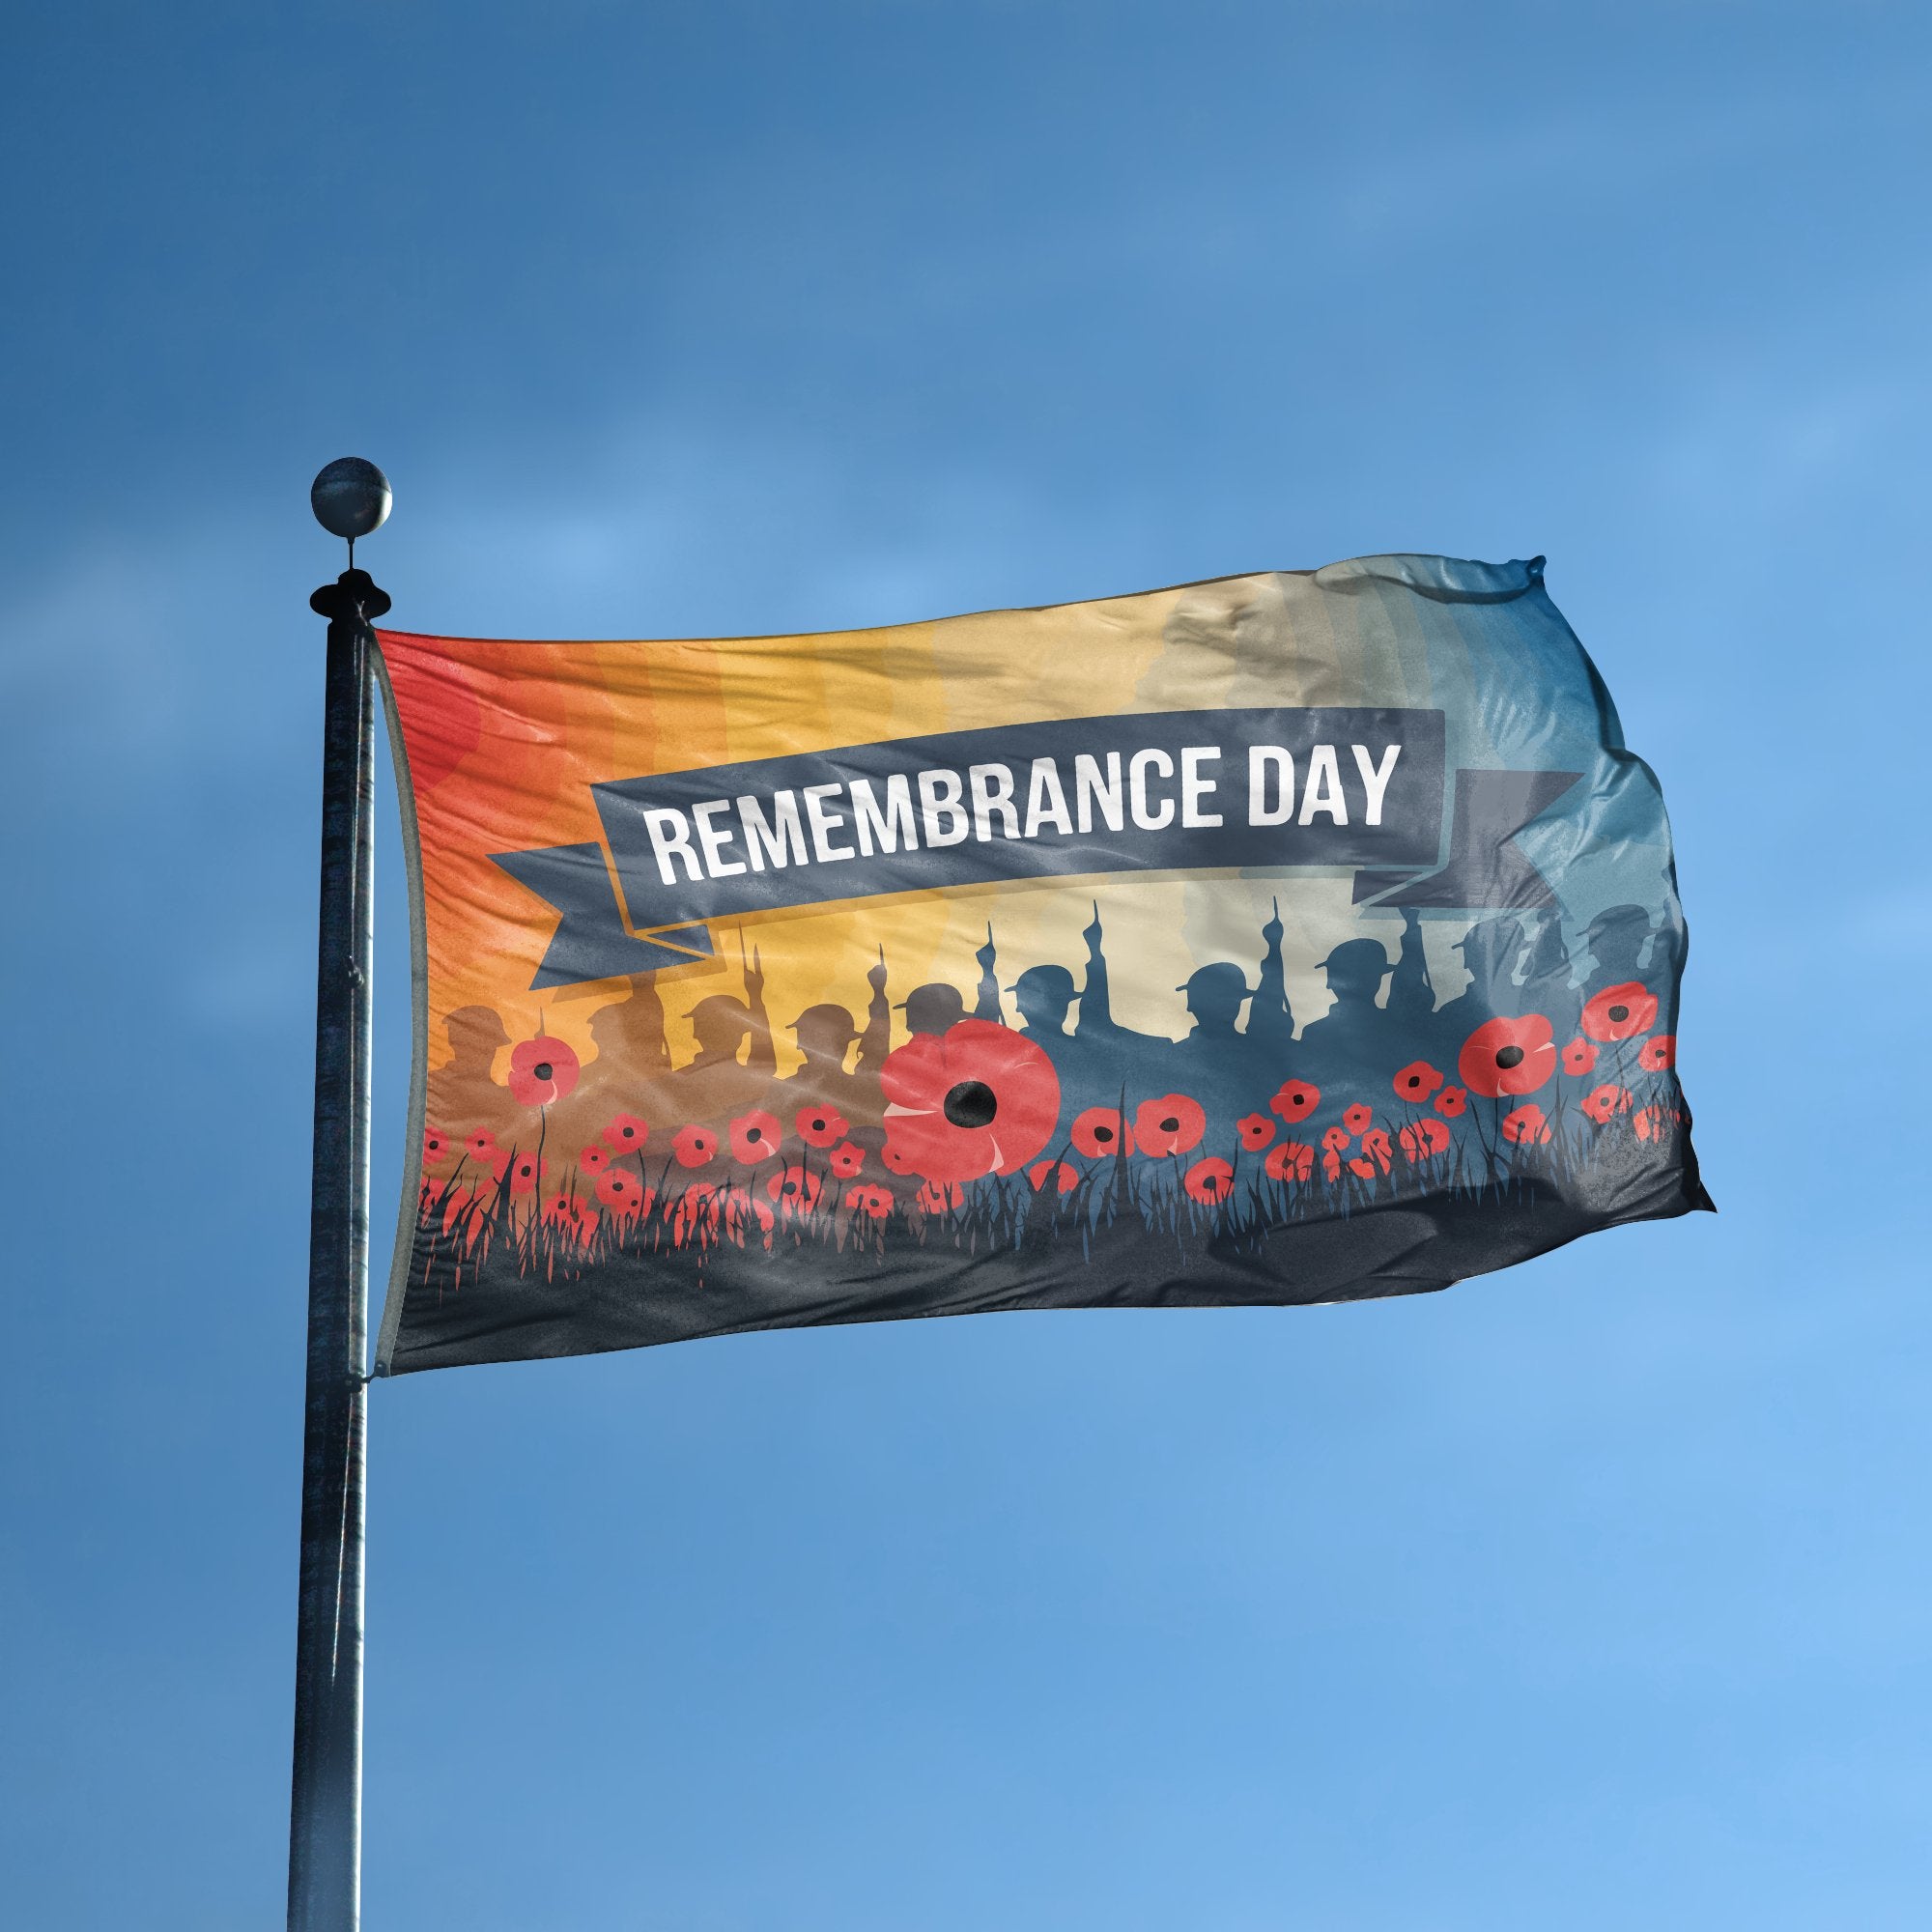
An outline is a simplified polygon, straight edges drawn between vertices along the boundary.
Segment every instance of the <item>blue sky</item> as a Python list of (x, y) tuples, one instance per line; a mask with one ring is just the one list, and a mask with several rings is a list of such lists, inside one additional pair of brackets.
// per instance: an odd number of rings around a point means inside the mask
[[(298, 1495), (322, 628), (304, 600), (341, 562), (303, 500), (314, 469), (352, 450), (390, 470), (398, 511), (363, 553), (410, 628), (536, 636), (785, 632), (1062, 599), (1394, 549), (1549, 558), (1549, 589), (1594, 652), (1671, 804), (1692, 943), (1681, 1052), (1718, 1216), (1619, 1232), (1436, 1297), (1323, 1311), (1047, 1315), (764, 1335), (597, 1359), (420, 1376), (373, 1392), (367, 1920), (493, 1932), (1066, 1928), (1919, 1927), (1932, 1907), (1926, 1236), (1918, 1020), (1932, 946), (1922, 835), (1930, 266), (1922, 238), (1932, 20), (1910, 6), (294, 6), (21, 12), (10, 23), (0, 614), (10, 892), (9, 1331), (0, 1404), (0, 1632), (13, 1663), (0, 1753), (0, 1861), (19, 1924), (240, 1931), (281, 1911)], [(398, 850), (383, 855), (379, 1224), (400, 1144), (407, 1055)]]

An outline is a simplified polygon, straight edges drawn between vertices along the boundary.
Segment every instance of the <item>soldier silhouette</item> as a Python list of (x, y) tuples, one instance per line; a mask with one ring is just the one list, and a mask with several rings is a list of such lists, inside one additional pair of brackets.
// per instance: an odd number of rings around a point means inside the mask
[(618, 1113), (634, 1114), (655, 1128), (666, 1119), (664, 1083), (670, 1066), (662, 1003), (649, 975), (630, 975), (630, 997), (597, 1009), (587, 1026), (596, 1054), (585, 1065), (576, 1093), (552, 1112), (550, 1139), (561, 1153), (574, 1158), (582, 1148), (598, 1142)]
[(1333, 999), (1328, 1011), (1303, 1028), (1300, 1044), (1299, 1069), (1328, 1096), (1348, 1096), (1378, 1102), (1387, 1092), (1406, 1037), (1401, 1017), (1377, 1003), (1383, 981), (1395, 972), (1381, 941), (1361, 936), (1341, 943), (1320, 964)]
[(495, 1055), (510, 1041), (498, 1012), (487, 1006), (471, 1006), (452, 1010), (443, 1023), (452, 1058), (427, 1079), (427, 1118), (452, 1140), (460, 1141), (481, 1128), (500, 1139), (511, 1132), (520, 1113), (507, 1089), (491, 1077)]
[(1464, 992), (1436, 1009), (1433, 1025), (1435, 1064), (1454, 1082), (1457, 1058), (1469, 1035), (1489, 1019), (1516, 1012), (1520, 990), (1514, 985), (1514, 972), (1525, 939), (1520, 921), (1513, 917), (1494, 917), (1474, 923), (1455, 945), (1471, 979)]
[(698, 1049), (694, 1060), (668, 1075), (663, 1082), (671, 1125), (692, 1124), (716, 1125), (759, 1101), (776, 1075), (776, 1055), (762, 997), (764, 979), (756, 950), (744, 969), (745, 999), (720, 994), (701, 999), (687, 1016)]
[(1642, 980), (1638, 962), (1652, 934), (1650, 914), (1646, 908), (1632, 903), (1611, 906), (1594, 917), (1584, 932), (1585, 946), (1592, 958), (1592, 967), (1584, 982), (1585, 996), (1605, 986)]
[[(963, 995), (949, 982), (928, 982), (916, 987), (897, 1007), (904, 1014), (908, 1034), (940, 1035), (968, 1016)], [(989, 923), (987, 940), (974, 955), (981, 970), (972, 1017), (1003, 1023), (999, 987), (995, 972), (997, 953)]]
[(1555, 1043), (1560, 1047), (1577, 1035), (1580, 1004), (1572, 985), (1572, 962), (1564, 941), (1560, 914), (1553, 909), (1545, 914), (1527, 952), (1523, 984), (1519, 990), (1516, 1011), (1544, 1013), (1550, 1021)]
[[(775, 1109), (789, 1132), (799, 1110), (819, 1104), (837, 1111), (853, 1126), (877, 1124), (884, 1109), (878, 1074), (890, 1045), (890, 1008), (885, 997), (887, 970), (882, 956), (867, 975), (872, 992), (866, 1028), (861, 1032), (846, 1008), (834, 1004), (814, 1005), (802, 1012), (791, 1028), (804, 1062), (794, 1073), (774, 1083)], [(848, 1071), (845, 1063), (855, 1041), (858, 1047), (855, 1065)]]

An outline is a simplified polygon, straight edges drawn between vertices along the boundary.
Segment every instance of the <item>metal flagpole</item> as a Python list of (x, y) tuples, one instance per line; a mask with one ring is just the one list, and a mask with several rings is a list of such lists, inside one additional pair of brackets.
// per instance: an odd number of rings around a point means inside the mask
[(288, 1920), (290, 1932), (356, 1932), (359, 1915), (371, 1008), (373, 811), (373, 620), (388, 611), (389, 599), (354, 562), (354, 539), (378, 527), (389, 512), (390, 486), (376, 466), (352, 457), (328, 465), (314, 481), (311, 503), (324, 527), (350, 541), (350, 569), (312, 595), (311, 608), (327, 618), (308, 1329)]

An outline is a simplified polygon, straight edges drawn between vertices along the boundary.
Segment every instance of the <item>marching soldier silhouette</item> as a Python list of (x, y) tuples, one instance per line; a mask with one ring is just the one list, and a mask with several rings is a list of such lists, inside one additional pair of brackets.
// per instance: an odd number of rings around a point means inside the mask
[(428, 1077), (427, 1119), (453, 1139), (460, 1140), (481, 1128), (490, 1130), (500, 1142), (513, 1133), (519, 1111), (506, 1087), (491, 1077), (495, 1057), (510, 1040), (498, 1012), (487, 1006), (471, 1006), (453, 1010), (444, 1021), (445, 1035), (453, 1054), (449, 1062)]

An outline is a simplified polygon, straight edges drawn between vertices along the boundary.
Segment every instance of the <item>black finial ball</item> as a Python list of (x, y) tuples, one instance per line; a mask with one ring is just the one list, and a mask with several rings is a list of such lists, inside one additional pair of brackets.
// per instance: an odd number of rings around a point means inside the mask
[(361, 458), (347, 457), (330, 462), (317, 474), (311, 487), (311, 505), (317, 521), (331, 534), (352, 541), (375, 531), (387, 518), (393, 500), (388, 479), (377, 466)]

